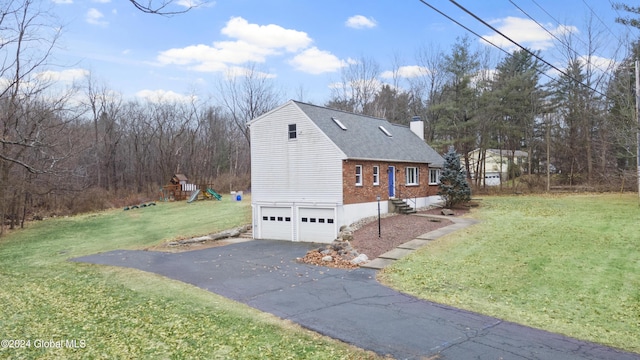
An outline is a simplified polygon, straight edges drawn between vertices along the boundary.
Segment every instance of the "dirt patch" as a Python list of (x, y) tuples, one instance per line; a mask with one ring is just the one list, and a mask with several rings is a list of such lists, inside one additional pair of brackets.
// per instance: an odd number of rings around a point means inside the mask
[(252, 239), (244, 238), (235, 238), (229, 239), (214, 240), (195, 243), (176, 245), (170, 245), (167, 243), (156, 245), (146, 248), (143, 250), (152, 251), (156, 251), (173, 253), (177, 253), (189, 251), (199, 250), (227, 245), (239, 242), (240, 241), (247, 241)]

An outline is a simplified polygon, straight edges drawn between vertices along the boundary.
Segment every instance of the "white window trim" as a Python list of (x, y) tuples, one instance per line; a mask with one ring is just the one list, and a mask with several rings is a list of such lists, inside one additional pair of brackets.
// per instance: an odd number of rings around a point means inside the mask
[(355, 168), (356, 181), (355, 184), (357, 186), (361, 186), (363, 185), (363, 181), (362, 165), (356, 165)]
[[(405, 170), (405, 175), (406, 185), (409, 186), (418, 186), (419, 184), (419, 168), (417, 167), (406, 167)], [(410, 169), (414, 170), (413, 171), (414, 177), (414, 182), (409, 182), (409, 177)]]
[(379, 184), (380, 175), (379, 166), (373, 166), (373, 184), (374, 186), (378, 186)]
[[(439, 183), (440, 173), (440, 169), (429, 169), (429, 185), (436, 185)], [(432, 178), (431, 176), (432, 172), (435, 172), (436, 174), (436, 181), (434, 182), (432, 182)]]
[[(297, 139), (297, 124), (288, 124), (288, 140), (292, 141)], [(290, 130), (290, 127), (293, 126), (295, 127), (295, 129), (294, 131)], [(292, 138), (292, 133), (295, 136), (293, 137)]]

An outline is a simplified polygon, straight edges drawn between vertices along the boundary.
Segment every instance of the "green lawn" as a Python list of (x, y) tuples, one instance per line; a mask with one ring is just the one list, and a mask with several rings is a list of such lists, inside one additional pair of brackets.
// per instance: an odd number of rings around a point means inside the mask
[[(0, 347), (0, 358), (19, 359), (89, 358), (94, 359), (264, 359), (356, 359), (375, 358), (370, 354), (305, 330), (295, 325), (187, 284), (136, 270), (68, 262), (70, 258), (109, 250), (143, 248), (169, 240), (211, 233), (250, 222), (250, 201), (245, 198), (241, 203), (226, 199), (220, 203), (215, 201), (160, 203), (156, 206), (127, 211), (117, 210), (68, 218), (51, 219), (31, 224), (27, 230), (15, 232), (0, 239), (0, 339), (25, 340), (16, 348)], [(71, 348), (74, 339), (76, 348)]]
[(380, 277), (383, 282), (419, 297), (491, 315), (500, 318), (640, 353), (640, 208), (637, 194), (608, 194), (599, 195), (487, 197), (480, 201), (481, 207), (472, 211), (471, 216), (481, 220), (480, 224), (442, 238), (385, 270)]

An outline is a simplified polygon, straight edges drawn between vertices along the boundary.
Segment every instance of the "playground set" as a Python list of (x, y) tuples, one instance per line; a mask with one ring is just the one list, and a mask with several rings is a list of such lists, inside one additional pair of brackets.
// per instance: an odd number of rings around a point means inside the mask
[(161, 199), (164, 201), (178, 201), (187, 200), (188, 203), (198, 200), (215, 199), (220, 201), (223, 197), (213, 189), (213, 185), (204, 183), (196, 184), (190, 183), (187, 177), (183, 174), (175, 174), (167, 185), (164, 185), (161, 191)]

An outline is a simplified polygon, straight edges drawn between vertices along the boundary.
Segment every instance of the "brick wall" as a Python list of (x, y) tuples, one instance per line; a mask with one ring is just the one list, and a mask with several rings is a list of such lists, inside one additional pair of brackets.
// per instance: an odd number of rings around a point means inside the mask
[[(347, 160), (343, 160), (343, 204), (350, 204), (376, 201), (376, 197), (379, 196), (384, 200), (389, 199), (388, 182), (388, 170), (389, 166), (395, 166), (396, 173), (395, 178), (395, 182), (396, 198), (423, 197), (434, 195), (437, 193), (437, 185), (429, 186), (429, 170), (426, 164), (399, 163), (375, 161)], [(419, 167), (419, 185), (409, 186), (406, 185), (406, 167)], [(356, 186), (356, 165), (362, 165), (362, 186)], [(379, 185), (373, 185), (373, 166), (379, 166)]]

